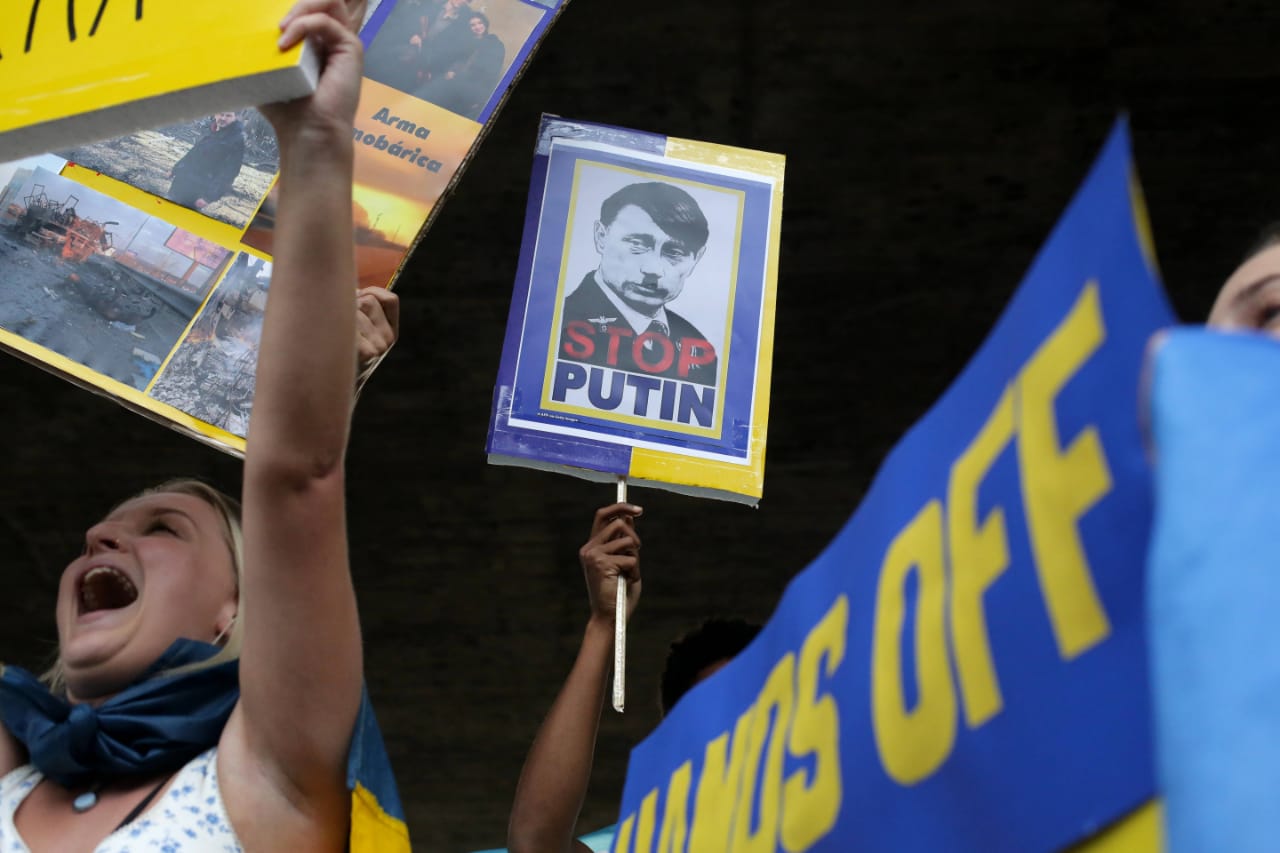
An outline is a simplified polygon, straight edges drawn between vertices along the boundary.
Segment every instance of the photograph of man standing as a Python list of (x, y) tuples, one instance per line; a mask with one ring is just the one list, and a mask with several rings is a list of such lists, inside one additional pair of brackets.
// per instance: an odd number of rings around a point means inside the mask
[(246, 144), (242, 125), (236, 112), (226, 111), (210, 116), (210, 131), (195, 143), (167, 174), (173, 180), (164, 197), (185, 207), (201, 210), (230, 192), (243, 166)]
[(661, 181), (628, 184), (605, 199), (593, 227), (594, 248), (600, 257), (597, 269), (588, 273), (564, 300), (559, 357), (634, 372), (709, 385), (716, 383), (718, 357), (712, 344), (693, 324), (666, 306), (682, 294), (685, 282), (705, 253), (709, 232), (708, 221), (694, 198), (687, 191)]

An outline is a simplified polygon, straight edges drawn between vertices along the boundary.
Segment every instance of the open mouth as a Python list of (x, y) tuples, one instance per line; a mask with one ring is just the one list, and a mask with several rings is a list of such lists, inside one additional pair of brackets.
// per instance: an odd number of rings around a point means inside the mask
[(91, 568), (81, 579), (79, 591), (80, 614), (85, 614), (99, 611), (120, 609), (129, 606), (137, 600), (138, 594), (137, 589), (128, 576), (118, 569), (106, 566)]

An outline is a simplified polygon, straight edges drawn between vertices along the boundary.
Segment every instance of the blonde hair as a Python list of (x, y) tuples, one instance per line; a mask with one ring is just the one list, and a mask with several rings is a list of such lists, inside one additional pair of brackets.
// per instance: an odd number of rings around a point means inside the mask
[[(146, 489), (117, 504), (111, 512), (131, 500), (158, 494), (183, 494), (200, 499), (214, 509), (221, 522), (221, 532), (230, 554), (235, 575), (237, 599), (237, 611), (225, 633), (225, 642), (217, 653), (206, 660), (157, 673), (154, 678), (203, 670), (240, 657), (243, 638), (243, 570), (244, 554), (240, 504), (236, 499), (195, 478), (175, 478)], [(41, 675), (41, 679), (54, 694), (65, 695), (66, 686), (61, 654), (48, 670)]]

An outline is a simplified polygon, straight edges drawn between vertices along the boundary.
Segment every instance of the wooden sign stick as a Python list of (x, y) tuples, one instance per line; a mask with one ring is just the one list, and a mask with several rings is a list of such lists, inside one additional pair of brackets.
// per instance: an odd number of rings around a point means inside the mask
[[(615, 610), (614, 676), (612, 698), (612, 707), (619, 713), (624, 713), (625, 697), (626, 631), (627, 609), (627, 580), (620, 574), (617, 579)], [(625, 502), (627, 490), (626, 477), (619, 477), (617, 484), (617, 502)]]

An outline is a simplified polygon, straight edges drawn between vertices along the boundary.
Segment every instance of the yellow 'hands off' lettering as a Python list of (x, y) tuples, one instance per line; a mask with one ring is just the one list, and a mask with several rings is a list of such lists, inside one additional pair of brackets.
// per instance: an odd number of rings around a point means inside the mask
[[(878, 581), (872, 652), (872, 723), (881, 762), (889, 776), (905, 786), (922, 781), (946, 761), (954, 745), (957, 720), (956, 688), (950, 673), (946, 614), (950, 614), (951, 637), (967, 726), (977, 728), (999, 713), (1004, 705), (987, 629), (984, 593), (1008, 569), (1009, 557), (1004, 508), (996, 506), (982, 520), (977, 517), (977, 493), (989, 470), (1016, 436), (1023, 499), (1038, 581), (1061, 657), (1070, 661), (1107, 638), (1111, 627), (1096, 593), (1076, 522), (1113, 487), (1097, 429), (1088, 426), (1062, 451), (1053, 406), (1062, 389), (1096, 351), (1105, 337), (1096, 282), (1089, 282), (1066, 317), (1003, 392), (975, 438), (953, 464), (948, 485), (946, 514), (938, 499), (928, 502), (889, 545)], [(688, 802), (693, 763), (686, 761), (668, 779), (657, 851), (667, 853), (683, 850), (687, 833), (689, 852), (770, 849), (778, 843), (790, 853), (808, 850), (836, 826), (842, 799), (838, 710), (831, 692), (821, 690), (822, 671), (830, 679), (844, 660), (849, 604), (842, 594), (806, 637), (798, 656), (789, 652), (776, 663), (755, 702), (741, 713), (731, 735), (727, 730), (706, 745), (689, 828)], [(652, 851), (660, 788), (654, 788), (619, 826), (616, 849), (620, 853)], [(915, 606), (915, 673), (919, 696), (914, 708), (907, 709), (902, 684), (901, 633), (906, 620), (904, 586), (912, 569), (917, 573), (919, 591)], [(814, 758), (813, 772), (799, 770), (781, 779), (785, 755)], [(751, 832), (751, 814), (760, 799), (758, 826)]]
[[(773, 668), (758, 698), (749, 742), (750, 754), (745, 766), (731, 849), (735, 853), (772, 853), (776, 850), (781, 796), (782, 771), (787, 730), (790, 726), (794, 692), (794, 654), (786, 654)], [(756, 780), (766, 738), (769, 743), (769, 750), (760, 780), (758, 826), (753, 834), (750, 824), (756, 798)]]
[(1053, 403), (1059, 391), (1099, 347), (1105, 336), (1096, 282), (1088, 283), (1067, 318), (1024, 367), (1019, 383), (1019, 455), (1023, 495), (1035, 565), (1060, 654), (1070, 661), (1107, 637), (1110, 626), (1095, 588), (1075, 522), (1113, 487), (1097, 429), (1092, 425), (1082, 430), (1065, 453), (1060, 449)]
[(782, 847), (792, 853), (804, 852), (833, 829), (838, 819), (842, 797), (842, 782), (839, 755), (839, 714), (835, 699), (828, 693), (820, 691), (821, 671), (830, 679), (843, 661), (848, 626), (848, 598), (842, 594), (806, 639), (801, 651), (797, 671), (797, 703), (789, 735), (788, 752), (797, 757), (812, 755), (815, 761), (813, 773), (807, 780), (803, 772), (795, 772), (784, 782), (781, 833)]
[[(878, 584), (872, 642), (872, 720), (876, 744), (887, 775), (904, 785), (913, 784), (931, 774), (950, 753), (956, 728), (956, 700), (950, 674), (944, 623), (946, 584), (943, 551), (942, 508), (939, 500), (930, 500), (889, 545)], [(915, 670), (918, 695), (914, 710), (907, 710), (901, 675), (901, 633), (905, 618), (904, 584), (913, 567), (918, 575), (915, 621)]]
[[(756, 708), (753, 703), (739, 718), (735, 726), (730, 751), (727, 731), (708, 743), (705, 749), (703, 766), (696, 793), (694, 818), (690, 838), (690, 847), (695, 850), (720, 848), (727, 849), (732, 830), (735, 805), (738, 801), (751, 721)], [(730, 757), (726, 766), (726, 751)]]
[[(806, 637), (798, 656), (790, 651), (776, 663), (755, 702), (740, 715), (731, 734), (727, 731), (707, 743), (694, 801), (691, 829), (687, 812), (692, 766), (688, 760), (673, 772), (667, 783), (656, 853), (683, 853), (687, 828), (688, 851), (775, 850), (779, 844), (790, 853), (803, 853), (832, 830), (838, 820), (842, 793), (839, 753), (839, 716), (833, 696), (821, 688), (822, 672), (830, 679), (843, 661), (847, 634), (848, 600), (842, 594)], [(650, 853), (652, 846), (660, 788), (654, 788), (643, 798), (638, 814), (630, 814), (620, 823), (614, 849), (620, 853)], [(784, 780), (782, 774), (786, 754), (799, 758), (813, 756), (812, 770), (799, 769)], [(757, 799), (760, 803), (758, 824), (752, 832), (751, 821)]]
[(667, 789), (667, 799), (658, 844), (657, 853), (684, 853), (688, 821), (687, 808), (688, 795), (691, 782), (692, 762), (687, 760), (671, 775)]
[(948, 533), (950, 542), (952, 590), (950, 612), (957, 667), (968, 728), (975, 728), (1000, 711), (1002, 700), (990, 650), (983, 597), (987, 588), (1008, 568), (1009, 556), (1003, 507), (994, 507), (980, 525), (976, 516), (979, 485), (996, 459), (1011, 440), (1014, 430), (1013, 388), (1007, 386), (993, 412), (975, 439), (952, 466), (948, 490)]
[[(989, 417), (951, 468), (947, 498), (949, 576), (943, 567), (942, 505), (931, 500), (888, 546), (878, 583), (872, 654), (873, 731), (882, 764), (889, 777), (906, 786), (930, 776), (949, 757), (955, 737), (955, 690), (950, 674), (943, 616), (945, 599), (950, 594), (951, 635), (967, 726), (977, 728), (999, 713), (1004, 703), (991, 651), (984, 602), (985, 592), (1009, 566), (1004, 508), (995, 506), (981, 522), (976, 516), (978, 490), (987, 473), (1016, 433), (1021, 487), (1035, 571), (1061, 658), (1070, 661), (1107, 638), (1111, 626), (1096, 592), (1078, 529), (1078, 520), (1113, 487), (1098, 431), (1093, 425), (1082, 430), (1064, 453), (1060, 446), (1054, 405), (1060, 391), (1102, 345), (1105, 335), (1097, 283), (1090, 280), (1063, 321), (1023, 366), (1015, 382), (1005, 389)], [(920, 585), (915, 614), (915, 671), (919, 694), (915, 709), (906, 709), (902, 689), (901, 635), (905, 614), (904, 581), (914, 568)]]

